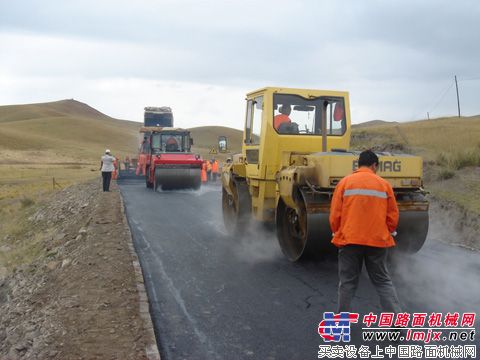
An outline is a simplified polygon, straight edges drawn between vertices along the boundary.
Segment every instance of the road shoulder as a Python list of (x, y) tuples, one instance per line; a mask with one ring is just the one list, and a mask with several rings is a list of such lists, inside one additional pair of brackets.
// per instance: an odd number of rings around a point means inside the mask
[(47, 197), (32, 210), (23, 233), (17, 233), (6, 251), (14, 251), (15, 242), (31, 244), (37, 253), (32, 262), (17, 265), (11, 273), (0, 279), (0, 358), (17, 359), (78, 359), (82, 358), (95, 359), (113, 358), (130, 359), (159, 359), (149, 313), (142, 275), (133, 247), (118, 188), (114, 184), (111, 192), (103, 193), (97, 180), (72, 186)]

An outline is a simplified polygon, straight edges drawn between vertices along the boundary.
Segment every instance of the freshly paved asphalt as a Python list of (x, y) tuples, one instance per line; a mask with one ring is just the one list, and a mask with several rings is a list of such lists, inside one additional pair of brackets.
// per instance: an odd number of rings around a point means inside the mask
[[(334, 254), (319, 261), (302, 263), (291, 263), (283, 257), (273, 234), (259, 224), (246, 229), (243, 238), (232, 238), (227, 235), (223, 226), (221, 210), (221, 192), (219, 186), (207, 186), (198, 191), (153, 192), (138, 181), (126, 180), (119, 182), (136, 248), (144, 272), (157, 339), (163, 360), (180, 359), (317, 359), (318, 346), (324, 344), (316, 331), (324, 311), (336, 311), (337, 268)], [(405, 311), (445, 312), (450, 311), (464, 312), (479, 311), (480, 287), (478, 283), (480, 271), (480, 257), (478, 253), (442, 244), (432, 239), (453, 235), (438, 222), (432, 223), (429, 238), (423, 249), (413, 256), (397, 261), (394, 270), (394, 280)], [(377, 294), (364, 273), (354, 303), (357, 312), (380, 312)], [(352, 344), (362, 344), (359, 331), (354, 331)]]

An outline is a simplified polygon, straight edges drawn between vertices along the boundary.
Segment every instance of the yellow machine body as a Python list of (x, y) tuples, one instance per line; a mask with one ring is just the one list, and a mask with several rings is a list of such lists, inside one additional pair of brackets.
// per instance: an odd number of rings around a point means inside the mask
[[(257, 221), (277, 221), (277, 234), (282, 224), (278, 212), (280, 206), (292, 209), (300, 216), (324, 213), (322, 221), (316, 225), (324, 228), (321, 233), (325, 236), (329, 233), (327, 217), (334, 188), (340, 179), (357, 169), (358, 152), (349, 151), (351, 132), (349, 97), (347, 92), (268, 87), (248, 93), (246, 98), (247, 104), (242, 153), (234, 156), (231, 162), (223, 167), (222, 176), (223, 196), (228, 199), (224, 201), (224, 215), (230, 205), (234, 213), (224, 217), (227, 229), (234, 216), (245, 216), (245, 214), (234, 214), (235, 211), (249, 212)], [(422, 195), (422, 161), (420, 157), (403, 154), (378, 153), (380, 161), (378, 174), (390, 182), (397, 196), (400, 211), (420, 213), (422, 228), (428, 227), (428, 203)], [(289, 122), (284, 129), (276, 123), (277, 119), (287, 119), (283, 113), (288, 113), (285, 108), (290, 111)], [(426, 235), (426, 230), (422, 230), (423, 241)], [(292, 260), (296, 260), (295, 256), (286, 255)]]

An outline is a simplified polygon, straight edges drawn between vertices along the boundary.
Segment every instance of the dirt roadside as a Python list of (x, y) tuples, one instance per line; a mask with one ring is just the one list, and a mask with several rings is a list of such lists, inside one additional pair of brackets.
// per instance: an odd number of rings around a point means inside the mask
[(136, 258), (132, 251), (130, 235), (128, 231), (118, 188), (114, 184), (112, 192), (102, 193), (99, 181), (89, 181), (58, 192), (43, 201), (28, 219), (28, 231), (24, 234), (41, 245), (39, 255), (34, 262), (16, 269), (14, 273), (2, 278), (0, 273), (0, 359), (156, 359), (154, 339), (148, 314), (139, 267), (135, 265)]

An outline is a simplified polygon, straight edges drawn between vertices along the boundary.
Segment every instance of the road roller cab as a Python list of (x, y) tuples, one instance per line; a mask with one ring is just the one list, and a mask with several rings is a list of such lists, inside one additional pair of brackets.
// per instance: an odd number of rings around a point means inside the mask
[[(349, 151), (351, 126), (348, 92), (267, 87), (247, 94), (245, 123), (242, 153), (233, 156), (233, 161), (225, 165), (222, 172), (222, 199), (225, 227), (232, 233), (241, 232), (251, 219), (276, 224), (277, 236), (283, 252), (293, 262), (308, 253), (316, 254), (330, 247), (331, 235), (328, 219), (330, 204), (334, 189), (339, 180), (354, 171), (359, 152)], [(397, 242), (400, 248), (417, 252), (425, 240), (428, 227), (428, 205), (422, 189), (422, 158), (403, 154), (378, 153), (381, 162), (378, 174), (391, 183), (396, 195), (401, 213)]]
[(156, 190), (159, 186), (164, 190), (173, 189), (186, 188), (199, 189), (201, 182), (201, 169), (202, 161), (200, 156), (191, 152), (191, 148), (193, 141), (188, 130), (177, 128), (163, 128), (153, 127), (147, 129), (149, 133), (148, 141), (149, 145), (149, 151), (146, 175), (146, 186)]

